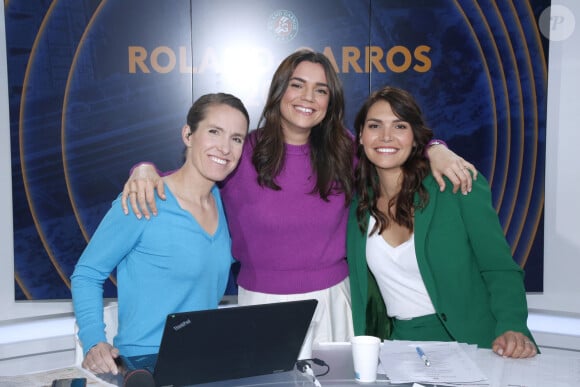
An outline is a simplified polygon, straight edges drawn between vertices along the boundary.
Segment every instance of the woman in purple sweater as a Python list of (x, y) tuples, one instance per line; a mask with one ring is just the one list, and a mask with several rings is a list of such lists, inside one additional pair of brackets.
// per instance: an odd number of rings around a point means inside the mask
[[(354, 145), (352, 136), (343, 125), (344, 99), (341, 83), (329, 60), (321, 53), (301, 49), (284, 59), (274, 74), (258, 129), (250, 134), (237, 169), (223, 184), (221, 191), (232, 238), (232, 254), (240, 263), (238, 301), (241, 305), (314, 298), (319, 301), (311, 329), (314, 343), (330, 341), (347, 341), (353, 333), (347, 265), (345, 258), (348, 206), (352, 198), (353, 184)], [(134, 170), (123, 191), (123, 203), (126, 214), (128, 199), (136, 214), (149, 218), (149, 209), (156, 214), (154, 189), (164, 199), (163, 185), (153, 165), (144, 162)], [(475, 167), (442, 146), (433, 146), (429, 152), (434, 175), (443, 186), (442, 172), (464, 193), (470, 191), (471, 177), (464, 165), (475, 173)]]

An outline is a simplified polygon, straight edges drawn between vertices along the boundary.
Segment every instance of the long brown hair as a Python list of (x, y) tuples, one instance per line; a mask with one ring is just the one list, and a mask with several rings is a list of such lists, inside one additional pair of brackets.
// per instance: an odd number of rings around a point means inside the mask
[[(421, 182), (429, 172), (428, 160), (423, 156), (426, 144), (433, 138), (433, 131), (426, 126), (420, 108), (411, 94), (404, 90), (392, 87), (384, 87), (369, 96), (358, 113), (355, 119), (356, 140), (360, 145), (360, 137), (370, 108), (379, 101), (386, 101), (390, 106), (394, 114), (400, 119), (409, 123), (412, 129), (415, 145), (409, 157), (402, 166), (403, 179), (400, 192), (389, 200), (388, 208), (396, 208), (393, 215), (390, 210), (384, 213), (378, 209), (377, 203), (380, 190), (378, 174), (375, 167), (366, 156), (363, 147), (359, 145), (357, 152), (359, 159), (355, 172), (356, 190), (359, 197), (359, 203), (357, 209), (357, 219), (362, 232), (366, 232), (365, 215), (368, 211), (377, 221), (371, 233), (382, 233), (392, 221), (413, 231), (413, 216), (415, 208), (422, 208), (428, 203), (428, 194)], [(415, 193), (419, 193), (419, 202), (415, 204)]]
[(275, 180), (283, 168), (285, 157), (285, 147), (280, 106), (281, 101), (294, 71), (301, 62), (306, 61), (323, 65), (329, 89), (329, 103), (326, 115), (320, 124), (312, 129), (309, 137), (310, 155), (312, 169), (316, 176), (316, 182), (311, 193), (318, 193), (322, 199), (327, 200), (329, 195), (342, 192), (346, 195), (345, 205), (349, 203), (353, 194), (353, 166), (354, 148), (351, 136), (343, 125), (344, 107), (344, 97), (341, 83), (329, 60), (323, 54), (307, 50), (299, 50), (285, 58), (279, 66), (273, 76), (264, 109), (259, 122), (259, 128), (254, 139), (253, 148), (252, 162), (258, 174), (258, 184), (276, 190), (281, 189)]

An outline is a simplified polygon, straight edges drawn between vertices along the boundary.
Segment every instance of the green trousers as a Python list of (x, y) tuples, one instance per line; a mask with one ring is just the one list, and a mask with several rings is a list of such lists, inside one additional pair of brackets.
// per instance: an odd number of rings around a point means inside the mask
[(401, 320), (393, 319), (393, 331), (391, 335), (391, 339), (396, 340), (433, 341), (456, 341), (447, 331), (436, 314), (431, 314), (407, 320)]

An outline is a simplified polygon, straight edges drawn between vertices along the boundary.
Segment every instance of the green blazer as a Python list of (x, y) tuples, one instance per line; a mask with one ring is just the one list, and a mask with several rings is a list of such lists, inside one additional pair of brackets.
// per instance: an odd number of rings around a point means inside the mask
[[(429, 201), (425, 209), (415, 211), (414, 226), (416, 255), (420, 272), (438, 317), (455, 340), (489, 348), (496, 337), (509, 330), (520, 332), (534, 340), (527, 326), (527, 304), (523, 279), (523, 271), (514, 261), (496, 212), (492, 206), (491, 193), (486, 179), (480, 174), (473, 184), (472, 192), (467, 195), (453, 194), (450, 188), (441, 193), (434, 178), (430, 175), (425, 178), (423, 183), (429, 193)], [(366, 235), (370, 213), (366, 215), (364, 232), (360, 230), (356, 214), (358, 197), (351, 203), (347, 233), (347, 257), (349, 266), (354, 330), (356, 335), (368, 334), (388, 339), (391, 332), (391, 322), (375, 279), (366, 264)]]

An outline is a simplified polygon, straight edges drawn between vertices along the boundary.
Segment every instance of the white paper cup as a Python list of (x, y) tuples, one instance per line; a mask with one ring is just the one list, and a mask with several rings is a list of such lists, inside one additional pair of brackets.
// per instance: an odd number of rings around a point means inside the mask
[(375, 382), (377, 377), (377, 371), (379, 358), (380, 340), (379, 338), (372, 336), (356, 336), (351, 339), (354, 369), (355, 379), (360, 382), (367, 383)]

